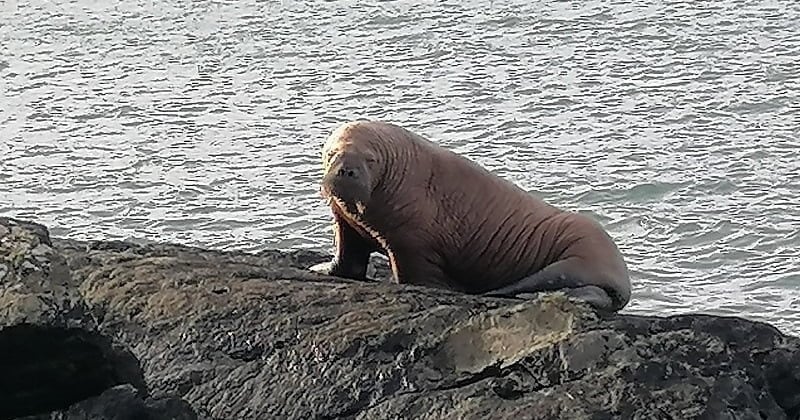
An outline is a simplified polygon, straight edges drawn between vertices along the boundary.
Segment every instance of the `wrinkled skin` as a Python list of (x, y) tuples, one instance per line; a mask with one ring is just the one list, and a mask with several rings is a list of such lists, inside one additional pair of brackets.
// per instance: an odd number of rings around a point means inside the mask
[(334, 217), (335, 255), (327, 270), (328, 274), (364, 280), (370, 253), (381, 252), (388, 256), (395, 281), (461, 291), (466, 293), (511, 297), (556, 290), (586, 301), (599, 309), (615, 311), (624, 307), (630, 299), (630, 282), (627, 267), (616, 245), (598, 222), (581, 214), (559, 210), (471, 161), (397, 125), (374, 121), (356, 121), (339, 126), (327, 139), (322, 152), (324, 174), (320, 192), (328, 201)]

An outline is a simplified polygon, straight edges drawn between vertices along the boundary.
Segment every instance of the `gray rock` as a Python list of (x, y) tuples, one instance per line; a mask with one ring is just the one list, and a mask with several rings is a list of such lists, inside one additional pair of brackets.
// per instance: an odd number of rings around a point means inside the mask
[(63, 256), (53, 249), (47, 230), (40, 225), (0, 217), (0, 266), (3, 272), (0, 283), (0, 390), (0, 419), (11, 418), (62, 409), (77, 401), (94, 396), (117, 384), (129, 383), (141, 390), (147, 390), (139, 362), (130, 351), (98, 331), (98, 323), (86, 306), (78, 284), (73, 280)]
[[(63, 281), (66, 290), (77, 293), (86, 314), (97, 320), (95, 333), (127, 348), (141, 363), (148, 399), (186, 402), (199, 418), (222, 419), (238, 418), (479, 419), (489, 418), (580, 419), (751, 419), (797, 419), (800, 415), (800, 339), (782, 334), (771, 326), (738, 318), (701, 315), (654, 317), (600, 314), (559, 294), (544, 294), (527, 301), (483, 298), (421, 287), (396, 285), (386, 281), (357, 282), (318, 274), (305, 269), (330, 258), (310, 251), (248, 253), (215, 251), (175, 245), (53, 240), (51, 261), (64, 257), (70, 273)], [(385, 278), (388, 270), (376, 259), (377, 278)]]
[(157, 399), (142, 398), (139, 391), (129, 383), (115, 386), (104, 391), (99, 395), (79, 402), (64, 410), (43, 414), (24, 417), (23, 420), (154, 420), (158, 419), (193, 420), (197, 418), (188, 403), (176, 398)]

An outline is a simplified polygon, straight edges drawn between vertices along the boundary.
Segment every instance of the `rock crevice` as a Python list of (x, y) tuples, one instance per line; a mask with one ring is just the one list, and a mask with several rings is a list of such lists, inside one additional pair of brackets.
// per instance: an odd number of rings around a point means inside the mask
[(0, 387), (0, 418), (11, 418), (67, 408), (72, 404), (100, 394), (107, 389), (120, 384), (131, 384), (142, 393), (146, 390), (143, 374), (138, 361), (131, 353), (119, 348), (113, 348), (111, 341), (102, 335), (78, 328), (51, 327), (43, 325), (19, 324), (0, 330)]

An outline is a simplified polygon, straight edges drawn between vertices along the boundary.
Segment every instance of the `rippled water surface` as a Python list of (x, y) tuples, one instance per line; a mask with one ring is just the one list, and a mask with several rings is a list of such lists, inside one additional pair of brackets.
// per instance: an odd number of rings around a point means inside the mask
[(365, 117), (398, 122), (470, 157), (562, 208), (591, 212), (603, 222), (621, 246), (632, 271), (636, 291), (627, 312), (668, 314), (695, 311), (768, 320), (787, 332), (800, 333), (800, 1), (655, 2), (647, 7), (619, 1), (458, 1), (138, 1), (113, 3), (96, 0), (0, 0), (0, 214), (44, 221), (56, 236), (162, 240), (229, 249), (259, 250), (270, 247), (331, 249), (329, 216), (317, 194), (319, 148), (326, 133), (343, 120)]

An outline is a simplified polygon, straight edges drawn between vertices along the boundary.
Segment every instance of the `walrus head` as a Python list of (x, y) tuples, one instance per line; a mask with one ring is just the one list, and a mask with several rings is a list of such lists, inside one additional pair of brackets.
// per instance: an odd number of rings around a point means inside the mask
[(376, 155), (366, 144), (347, 141), (341, 130), (336, 130), (329, 138), (324, 147), (322, 156), (324, 173), (320, 190), (322, 196), (329, 200), (334, 200), (352, 214), (357, 215), (363, 214), (366, 209), (375, 186), (374, 166), (377, 160)]

